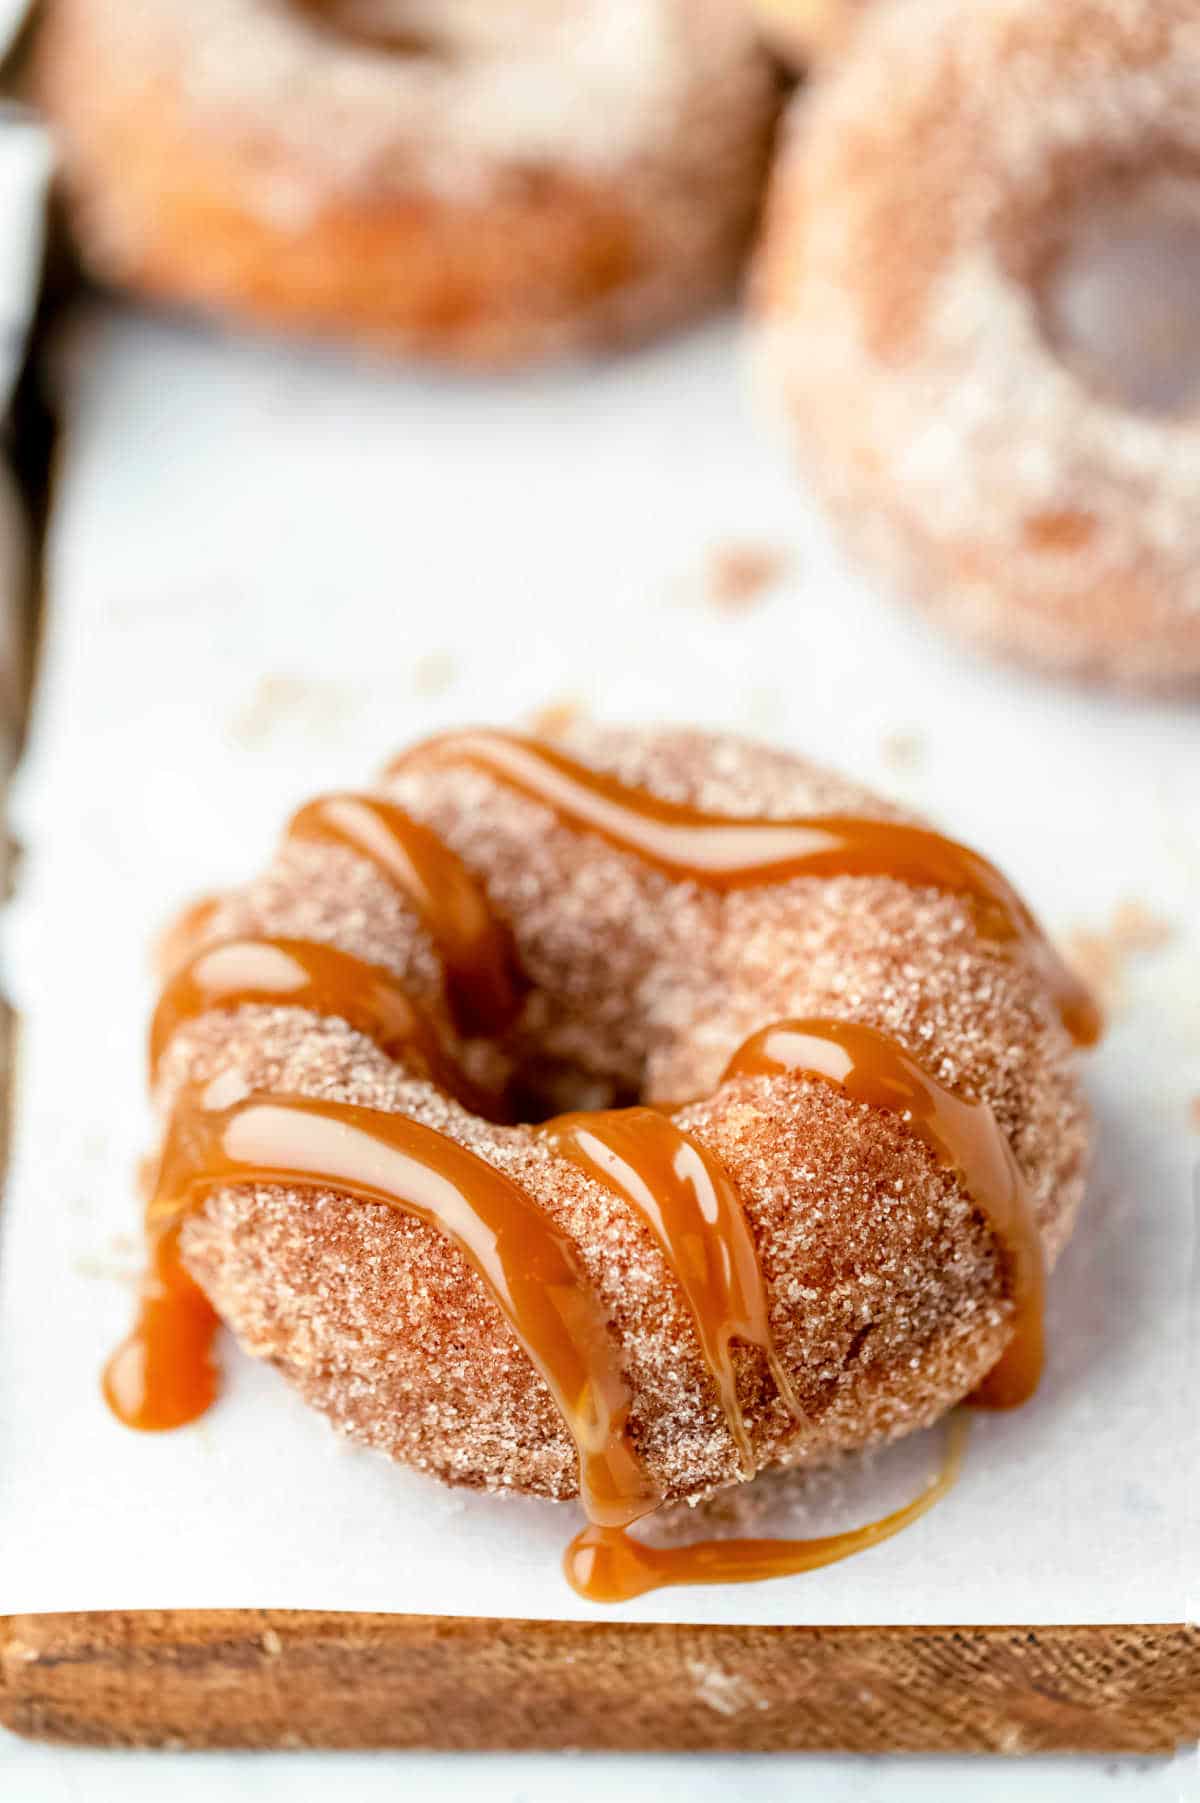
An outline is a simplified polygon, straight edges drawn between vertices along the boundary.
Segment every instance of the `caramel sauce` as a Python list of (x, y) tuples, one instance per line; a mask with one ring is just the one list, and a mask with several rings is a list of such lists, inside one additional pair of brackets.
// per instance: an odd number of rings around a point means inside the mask
[(637, 1106), (624, 1110), (566, 1115), (546, 1124), (541, 1130), (556, 1152), (623, 1198), (649, 1229), (680, 1285), (695, 1323), (700, 1344), (746, 1475), (754, 1473), (754, 1456), (739, 1400), (732, 1344), (738, 1340), (758, 1348), (763, 1353), (780, 1394), (795, 1418), (802, 1414), (788, 1377), (777, 1356), (770, 1327), (766, 1286), (755, 1243), (736, 1189), (716, 1159), (661, 1112)]
[[(296, 1096), (256, 1096), (222, 1109), (186, 1090), (169, 1121), (147, 1217), (152, 1255), (133, 1332), (108, 1362), (103, 1389), (113, 1411), (131, 1426), (158, 1430), (199, 1416), (217, 1393), (212, 1343), (218, 1319), (179, 1259), (179, 1234), (188, 1215), (219, 1187), (260, 1183), (324, 1190), (400, 1211), (445, 1234), (479, 1275), (554, 1397), (579, 1450), (580, 1488), (591, 1524), (569, 1547), (564, 1568), (574, 1588), (596, 1601), (620, 1601), (664, 1585), (744, 1581), (813, 1569), (881, 1542), (919, 1517), (953, 1484), (961, 1448), (957, 1426), (940, 1476), (909, 1505), (857, 1530), (812, 1540), (726, 1540), (665, 1549), (648, 1546), (623, 1531), (662, 1501), (630, 1437), (631, 1398), (608, 1317), (571, 1244), (524, 1189), (484, 1159), (406, 1116)], [(729, 819), (648, 797), (535, 742), (482, 731), (448, 736), (407, 755), (472, 763), (554, 810), (561, 820), (598, 835), (675, 878), (726, 890), (809, 875), (880, 874), (961, 891), (975, 899), (981, 930), (1000, 940), (1021, 940), (1040, 962), (1075, 1037), (1092, 1040), (1100, 1022), (1088, 995), (1059, 962), (1019, 898), (983, 858), (928, 831), (834, 815), (778, 822)], [(789, 1411), (801, 1412), (771, 1336), (766, 1282), (737, 1190), (717, 1160), (661, 1110), (642, 1107), (559, 1116), (540, 1130), (551, 1149), (627, 1202), (657, 1242), (678, 1281), (745, 1471), (754, 1469), (750, 1431), (739, 1402), (733, 1347), (739, 1342), (759, 1350)], [(972, 1401), (1008, 1408), (1032, 1395), (1042, 1366), (1043, 1257), (1032, 1208), (1012, 1152), (988, 1107), (953, 1096), (894, 1041), (868, 1027), (826, 1020), (782, 1021), (752, 1036), (733, 1057), (723, 1079), (789, 1074), (834, 1084), (853, 1100), (895, 1113), (962, 1182), (998, 1237), (1014, 1307), (1014, 1336)], [(297, 939), (242, 939), (195, 950), (212, 911), (205, 903), (180, 942), (191, 956), (167, 981), (151, 1030), (152, 1071), (178, 1028), (209, 1010), (263, 1002), (344, 1018), (390, 1055), (422, 1063), (435, 1083), (462, 1096), (462, 1079), (426, 1020), (390, 973), (328, 946)], [(292, 820), (291, 837), (343, 845), (370, 859), (417, 909), (443, 960), (448, 1002), (462, 1030), (497, 1033), (516, 1015), (522, 990), (512, 945), (471, 874), (431, 831), (388, 801), (342, 794), (311, 803)]]
[(659, 1588), (686, 1585), (745, 1583), (795, 1575), (844, 1560), (891, 1538), (914, 1523), (949, 1492), (959, 1476), (967, 1430), (964, 1416), (951, 1419), (946, 1450), (939, 1470), (923, 1491), (907, 1505), (858, 1528), (822, 1537), (716, 1539), (669, 1547), (651, 1547), (622, 1529), (589, 1525), (569, 1543), (563, 1562), (564, 1575), (576, 1593), (596, 1603), (622, 1603)]
[(606, 1311), (583, 1271), (572, 1243), (519, 1185), (457, 1142), (400, 1114), (299, 1097), (253, 1097), (224, 1110), (207, 1110), (194, 1094), (176, 1108), (164, 1145), (157, 1188), (146, 1217), (151, 1230), (173, 1228), (214, 1189), (259, 1183), (331, 1190), (408, 1214), (447, 1236), (482, 1279), (548, 1387), (580, 1451), (580, 1488), (590, 1519), (614, 1527), (652, 1511), (659, 1501), (627, 1434), (630, 1397)]
[(469, 763), (553, 811), (562, 822), (592, 833), (673, 878), (724, 891), (785, 882), (799, 877), (884, 876), (912, 884), (965, 893), (977, 904), (979, 931), (997, 942), (1020, 942), (1041, 971), (1070, 1033), (1082, 1045), (1096, 1042), (1102, 1022), (1092, 997), (1051, 946), (1026, 905), (1000, 872), (979, 854), (926, 828), (835, 814), (775, 820), (730, 818), (662, 799), (588, 767), (548, 744), (499, 731), (475, 730), (443, 735), (405, 753), (389, 767), (394, 774), (415, 763)]
[(819, 1019), (783, 1021), (754, 1034), (732, 1058), (721, 1081), (742, 1077), (791, 1074), (833, 1084), (853, 1100), (900, 1115), (908, 1131), (925, 1143), (943, 1165), (959, 1174), (970, 1197), (985, 1216), (1000, 1243), (1014, 1307), (1014, 1332), (1007, 1349), (970, 1399), (977, 1406), (1012, 1409), (1029, 1399), (1036, 1389), (1044, 1363), (1044, 1254), (1031, 1200), (1007, 1140), (989, 1106), (961, 1099), (934, 1079), (911, 1055), (886, 1035), (863, 1025)]
[(508, 934), (493, 915), (483, 890), (460, 859), (428, 828), (393, 803), (372, 795), (338, 794), (317, 799), (300, 809), (288, 826), (287, 838), (341, 845), (369, 859), (417, 911), (437, 950), (444, 969), (448, 1005), (460, 1030), (466, 1034), (496, 1034), (509, 1025), (519, 1010), (521, 995), (516, 959)]
[(225, 941), (202, 950), (177, 969), (160, 996), (150, 1030), (150, 1071), (156, 1076), (165, 1050), (179, 1029), (210, 1011), (254, 1004), (298, 1007), (323, 1017), (338, 1017), (373, 1041), (386, 1055), (405, 1062), (474, 1111), (494, 1118), (500, 1107), (497, 1098), (479, 1093), (440, 1045), (433, 1026), (391, 972), (324, 943), (279, 937)]
[(220, 1318), (180, 1261), (177, 1232), (168, 1230), (152, 1233), (149, 1267), (140, 1284), (137, 1314), (131, 1332), (110, 1357), (103, 1374), (102, 1389), (110, 1410), (124, 1425), (143, 1431), (163, 1431), (183, 1426), (204, 1414), (217, 1397), (220, 1376), (212, 1354)]

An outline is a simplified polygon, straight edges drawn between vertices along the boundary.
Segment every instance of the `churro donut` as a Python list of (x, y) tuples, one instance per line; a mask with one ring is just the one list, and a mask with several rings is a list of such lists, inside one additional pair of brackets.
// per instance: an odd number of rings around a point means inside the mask
[(341, 337), (396, 351), (497, 365), (636, 338), (696, 313), (730, 291), (755, 217), (777, 105), (776, 81), (740, 0), (280, 0), (127, 0), (51, 0), (40, 45), (40, 89), (61, 141), (64, 177), (81, 248), (97, 274), (139, 291), (273, 326)]
[[(897, 0), (871, 8), (851, 49), (796, 119), (774, 183), (759, 273), (766, 374), (779, 391), (806, 470), (855, 549), (936, 619), (987, 648), (1065, 673), (1143, 687), (1194, 685), (1200, 678), (1200, 430), (1193, 415), (1155, 417), (1081, 369), (1056, 330), (1055, 285), (1092, 229), (1120, 216), (1166, 214), (1194, 237), (1200, 199), (1200, 18), (1189, 0), (1058, 0), (1050, 7), (1023, 0), (929, 0), (915, 30), (912, 7)], [(1140, 308), (1155, 284), (1147, 273)]]
[[(813, 1461), (924, 1425), (985, 1380), (1010, 1345), (1020, 1304), (1004, 1232), (966, 1173), (986, 1139), (1026, 1195), (1032, 1239), (1051, 1262), (1069, 1233), (1080, 1194), (1088, 1135), (1070, 1040), (1094, 1031), (1090, 1010), (995, 871), (852, 784), (791, 756), (720, 734), (573, 727), (554, 748), (496, 733), (453, 734), (410, 751), (369, 795), (317, 802), (297, 816), (263, 876), (193, 915), (192, 941), (160, 1004), (152, 1040), (156, 1100), (165, 1128), (158, 1192), (175, 1211), (179, 1256), (246, 1350), (271, 1361), (345, 1434), (452, 1483), (569, 1498), (579, 1493), (587, 1435), (570, 1428), (499, 1283), (485, 1280), (452, 1236), (346, 1181), (287, 1182), (279, 1145), (254, 1177), (240, 1129), (355, 1134), (372, 1123), (442, 1149), (458, 1182), (464, 1160), (566, 1247), (582, 1288), (563, 1318), (589, 1319), (596, 1383), (625, 1386), (621, 1430), (653, 1499), (695, 1497), (772, 1463)], [(740, 1324), (714, 1351), (690, 1258), (673, 1261), (632, 1189), (611, 1179), (627, 1128), (674, 1161), (725, 1199), (733, 1262), (749, 1253), (760, 1274), (743, 1272)], [(874, 1106), (804, 1062), (818, 1040), (879, 1050), (900, 1086)], [(973, 1143), (959, 1169), (934, 1153), (920, 1104), (901, 1092), (917, 1067)], [(329, 999), (340, 965), (394, 986), (426, 1022), (425, 1042), (347, 977), (344, 1004)], [(502, 1124), (460, 1101), (432, 1069), (439, 1056), (479, 1093), (517, 1095), (526, 1119)], [(466, 1012), (453, 995), (469, 945), (491, 975)], [(309, 959), (296, 1006), (263, 973), (269, 961)], [(397, 821), (421, 880), (402, 874), (384, 824)], [(455, 895), (431, 931), (430, 893)], [(779, 1020), (792, 1024), (768, 1049), (760, 1030)], [(561, 1115), (637, 1102), (631, 1113)], [(788, 1069), (787, 1035), (808, 1048)]]

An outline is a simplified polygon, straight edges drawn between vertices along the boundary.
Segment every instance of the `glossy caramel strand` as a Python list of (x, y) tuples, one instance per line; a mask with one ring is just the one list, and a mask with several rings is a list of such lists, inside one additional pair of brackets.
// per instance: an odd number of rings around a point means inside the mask
[(788, 1376), (777, 1355), (770, 1324), (766, 1284), (755, 1244), (737, 1190), (717, 1160), (662, 1112), (642, 1107), (565, 1115), (545, 1124), (541, 1130), (553, 1150), (621, 1197), (650, 1230), (682, 1290), (746, 1477), (754, 1474), (755, 1458), (739, 1398), (733, 1348), (736, 1341), (756, 1347), (764, 1355), (780, 1396), (795, 1419), (802, 1413)]
[(571, 1541), (564, 1556), (563, 1567), (568, 1583), (582, 1598), (597, 1603), (621, 1603), (660, 1588), (687, 1585), (746, 1583), (794, 1575), (835, 1563), (884, 1542), (913, 1524), (949, 1492), (959, 1476), (967, 1430), (964, 1416), (951, 1419), (945, 1453), (939, 1471), (915, 1499), (884, 1517), (854, 1529), (827, 1536), (802, 1538), (719, 1538), (666, 1548), (649, 1546), (624, 1530), (589, 1525)]
[(661, 1499), (639, 1459), (629, 1435), (630, 1394), (606, 1310), (583, 1271), (572, 1242), (517, 1183), (457, 1142), (406, 1117), (355, 1105), (288, 1096), (252, 1097), (229, 1108), (209, 1111), (194, 1094), (177, 1105), (164, 1144), (157, 1189), (147, 1215), (151, 1231), (173, 1228), (212, 1191), (232, 1185), (271, 1184), (330, 1190), (407, 1214), (446, 1235), (480, 1276), (553, 1396), (579, 1450), (581, 1494), (591, 1520), (620, 1527), (655, 1508)]
[(776, 1023), (749, 1038), (730, 1061), (722, 1080), (788, 1074), (832, 1084), (853, 1100), (900, 1115), (910, 1132), (928, 1146), (940, 1163), (960, 1176), (967, 1194), (984, 1215), (1001, 1248), (1014, 1310), (1013, 1334), (1007, 1348), (970, 1400), (977, 1406), (1012, 1409), (1029, 1399), (1037, 1388), (1044, 1362), (1044, 1253), (1031, 1198), (1004, 1133), (986, 1103), (965, 1101), (942, 1085), (893, 1039), (865, 1025), (822, 1019), (801, 1019)]
[(674, 879), (724, 891), (783, 883), (800, 877), (877, 876), (967, 894), (976, 905), (979, 931), (998, 942), (1019, 942), (1043, 975), (1067, 1029), (1080, 1044), (1093, 1044), (1101, 1032), (1101, 1017), (1087, 989), (1063, 962), (1020, 897), (995, 866), (969, 848), (925, 828), (838, 814), (775, 820), (726, 817), (662, 799), (596, 770), (537, 740), (497, 731), (480, 729), (441, 735), (405, 753), (388, 767), (391, 775), (418, 764), (471, 764), (551, 810), (564, 823), (593, 834)]
[(286, 838), (343, 846), (368, 859), (416, 910), (436, 948), (444, 971), (447, 1003), (459, 1029), (466, 1035), (496, 1035), (509, 1026), (519, 1011), (524, 988), (510, 935), (496, 918), (483, 890), (462, 861), (433, 831), (392, 802), (376, 796), (345, 793), (318, 798), (300, 809), (287, 828)]
[(230, 1010), (246, 1005), (291, 1006), (322, 1016), (339, 1018), (374, 1042), (385, 1055), (405, 1063), (476, 1113), (498, 1120), (504, 1115), (501, 1098), (481, 1091), (440, 1044), (435, 1029), (393, 973), (328, 944), (284, 937), (234, 939), (203, 948), (177, 969), (162, 992), (151, 1024), (149, 1050), (151, 1079), (155, 1079), (166, 1050), (178, 1030), (212, 1010)]
[(110, 1410), (124, 1425), (142, 1431), (164, 1431), (180, 1427), (202, 1416), (216, 1399), (220, 1379), (213, 1351), (220, 1319), (180, 1259), (177, 1230), (171, 1227), (151, 1233), (149, 1266), (139, 1285), (138, 1305), (133, 1328), (106, 1362), (101, 1385)]

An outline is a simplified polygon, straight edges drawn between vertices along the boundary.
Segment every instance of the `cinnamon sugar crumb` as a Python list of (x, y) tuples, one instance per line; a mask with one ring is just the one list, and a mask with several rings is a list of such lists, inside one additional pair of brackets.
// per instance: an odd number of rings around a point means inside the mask
[(1125, 973), (1132, 959), (1159, 950), (1170, 941), (1174, 930), (1171, 924), (1135, 900), (1127, 900), (1117, 905), (1107, 929), (1077, 929), (1067, 936), (1066, 949), (1072, 964), (1105, 1005), (1113, 1008), (1123, 999)]
[(299, 725), (307, 732), (329, 735), (337, 729), (353, 705), (353, 691), (347, 684), (313, 678), (269, 674), (261, 678), (250, 700), (236, 712), (230, 722), (230, 736), (243, 747), (254, 748), (269, 740), (278, 730)]
[(537, 737), (551, 740), (560, 737), (587, 717), (588, 710), (584, 702), (578, 697), (565, 696), (549, 702), (532, 713), (529, 718), (530, 731)]
[(778, 581), (787, 567), (788, 559), (780, 550), (771, 547), (744, 543), (715, 547), (708, 558), (707, 596), (718, 609), (731, 613), (743, 613), (761, 600), (765, 592)]
[(1193, 1131), (1200, 1132), (1200, 1092), (1191, 1099), (1188, 1110), (1188, 1122)]

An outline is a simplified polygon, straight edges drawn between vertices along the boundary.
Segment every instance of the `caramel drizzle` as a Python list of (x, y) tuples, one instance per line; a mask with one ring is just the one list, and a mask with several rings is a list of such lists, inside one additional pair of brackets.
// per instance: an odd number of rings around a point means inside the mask
[(496, 1034), (509, 1025), (518, 1011), (521, 997), (515, 954), (508, 933), (492, 913), (485, 894), (461, 860), (431, 830), (394, 803), (368, 794), (333, 794), (301, 807), (287, 828), (287, 839), (338, 845), (368, 859), (414, 907), (435, 944), (445, 972), (447, 1003), (463, 1034)]
[[(105, 1392), (124, 1418), (143, 1426), (172, 1426), (191, 1397), (205, 1407), (214, 1390), (209, 1346), (216, 1319), (178, 1262), (176, 1239), (182, 1220), (214, 1189), (233, 1184), (272, 1183), (329, 1189), (406, 1212), (448, 1235), (478, 1271), (548, 1385), (579, 1448), (581, 1487), (591, 1524), (570, 1544), (563, 1567), (570, 1583), (593, 1601), (623, 1600), (665, 1583), (734, 1581), (811, 1569), (878, 1543), (918, 1518), (953, 1482), (956, 1454), (929, 1491), (878, 1523), (813, 1542), (720, 1541), (664, 1550), (647, 1547), (622, 1531), (660, 1501), (629, 1437), (630, 1399), (601, 1303), (581, 1273), (570, 1243), (519, 1186), (457, 1143), (400, 1115), (295, 1097), (253, 1098), (222, 1111), (206, 1111), (190, 1096), (172, 1117), (148, 1222), (156, 1240), (155, 1278), (143, 1299), (145, 1337), (164, 1343), (164, 1314), (172, 1280), (180, 1282), (185, 1346), (173, 1349), (166, 1397), (148, 1394), (133, 1335), (110, 1365)], [(1011, 1407), (1030, 1395), (1041, 1366), (1041, 1251), (1031, 1210), (1007, 1143), (986, 1106), (953, 1097), (887, 1036), (849, 1023), (812, 1020), (782, 1023), (753, 1036), (732, 1059), (724, 1081), (753, 1076), (809, 1078), (835, 1085), (855, 1100), (898, 1113), (944, 1164), (957, 1171), (991, 1220), (1007, 1259), (1016, 1312), (1014, 1340), (973, 1401)], [(658, 1239), (678, 1275), (723, 1404), (744, 1454), (750, 1446), (739, 1411), (728, 1345), (736, 1334), (763, 1348), (792, 1403), (771, 1342), (763, 1280), (744, 1216), (723, 1171), (667, 1118), (647, 1108), (563, 1117), (543, 1129), (552, 1147), (627, 1197)], [(197, 1364), (194, 1391), (178, 1377), (181, 1349)]]
[(779, 1022), (751, 1036), (728, 1063), (722, 1082), (742, 1077), (791, 1075), (832, 1084), (853, 1100), (899, 1115), (909, 1131), (930, 1149), (940, 1164), (958, 1174), (969, 1197), (984, 1214), (1002, 1250), (1014, 1312), (1013, 1333), (1004, 1353), (970, 1399), (977, 1406), (1012, 1409), (1029, 1399), (1037, 1388), (1044, 1362), (1044, 1254), (1032, 1202), (1006, 1137), (986, 1103), (964, 1101), (938, 1082), (895, 1041), (867, 1026), (838, 1021), (808, 1019)]
[(546, 1124), (541, 1130), (555, 1152), (619, 1195), (646, 1224), (680, 1285), (693, 1318), (703, 1357), (715, 1382), (725, 1419), (739, 1452), (744, 1476), (753, 1475), (755, 1459), (739, 1399), (733, 1344), (737, 1340), (757, 1347), (765, 1358), (782, 1400), (797, 1420), (802, 1413), (787, 1373), (777, 1355), (770, 1327), (766, 1285), (755, 1243), (735, 1186), (713, 1156), (660, 1111), (637, 1107), (624, 1110), (566, 1115)]
[(150, 1027), (149, 1060), (152, 1080), (157, 1076), (164, 1054), (178, 1030), (213, 1010), (232, 1010), (245, 1005), (293, 1006), (322, 1017), (337, 1017), (372, 1040), (385, 1055), (409, 1065), (475, 1112), (494, 1117), (499, 1111), (499, 1100), (478, 1090), (440, 1044), (435, 1028), (392, 972), (326, 943), (283, 937), (231, 939), (203, 949), (177, 969), (162, 992)]
[(180, 1256), (178, 1228), (148, 1232), (150, 1257), (139, 1285), (137, 1313), (131, 1331), (108, 1359), (102, 1375), (102, 1393), (113, 1415), (125, 1425), (143, 1432), (168, 1431), (188, 1424), (205, 1413), (219, 1395), (220, 1379), (213, 1352), (220, 1321), (209, 1300), (184, 1267)]
[[(595, 1600), (618, 1600), (667, 1583), (733, 1581), (810, 1569), (886, 1539), (923, 1513), (954, 1481), (957, 1439), (938, 1480), (904, 1509), (850, 1533), (812, 1541), (723, 1541), (665, 1550), (643, 1546), (622, 1531), (661, 1500), (629, 1437), (630, 1397), (605, 1311), (572, 1247), (519, 1185), (454, 1141), (401, 1115), (298, 1097), (255, 1096), (224, 1110), (205, 1108), (193, 1091), (181, 1098), (169, 1125), (148, 1220), (153, 1254), (134, 1331), (107, 1366), (104, 1392), (119, 1418), (146, 1429), (178, 1425), (202, 1413), (217, 1392), (211, 1349), (218, 1319), (178, 1258), (182, 1222), (215, 1188), (252, 1182), (327, 1189), (406, 1213), (447, 1235), (481, 1277), (551, 1391), (580, 1452), (580, 1487), (592, 1523), (569, 1547), (565, 1567), (570, 1583)], [(726, 820), (632, 791), (544, 746), (479, 732), (435, 741), (418, 755), (478, 764), (574, 823), (676, 877), (725, 890), (805, 875), (884, 874), (966, 890), (981, 907), (981, 931), (1026, 943), (1051, 977), (1066, 1023), (1084, 1040), (1100, 1025), (1089, 997), (1061, 966), (1017, 896), (984, 859), (925, 831), (839, 817), (777, 822)], [(662, 1111), (638, 1108), (560, 1117), (542, 1130), (552, 1149), (621, 1196), (653, 1234), (682, 1288), (732, 1436), (747, 1470), (754, 1466), (750, 1436), (738, 1399), (732, 1343), (743, 1340), (764, 1354), (785, 1405), (800, 1411), (771, 1339), (765, 1281), (738, 1194), (721, 1166)], [(754, 1035), (733, 1058), (724, 1078), (787, 1075), (832, 1083), (853, 1099), (900, 1114), (986, 1214), (1001, 1246), (1016, 1319), (1012, 1342), (972, 1401), (1010, 1407), (1032, 1394), (1042, 1362), (1043, 1257), (1032, 1210), (1009, 1146), (987, 1107), (955, 1097), (887, 1036), (846, 1022), (785, 1021)], [(415, 904), (444, 959), (448, 1000), (459, 1022), (495, 1031), (520, 1005), (513, 949), (470, 874), (426, 827), (377, 797), (333, 796), (299, 811), (290, 835), (341, 844), (369, 858)], [(152, 1069), (179, 1026), (209, 1010), (263, 1000), (345, 1017), (393, 1056), (424, 1061), (434, 1081), (457, 1088), (431, 1028), (390, 973), (329, 947), (300, 940), (243, 939), (198, 952), (167, 984), (151, 1032)]]
[(572, 1540), (564, 1557), (564, 1574), (576, 1593), (600, 1604), (626, 1602), (655, 1589), (684, 1585), (744, 1583), (795, 1575), (833, 1564), (884, 1542), (910, 1526), (950, 1492), (959, 1476), (967, 1435), (966, 1417), (957, 1414), (950, 1422), (947, 1444), (939, 1469), (916, 1499), (885, 1516), (860, 1527), (828, 1536), (795, 1538), (736, 1538), (701, 1541), (673, 1547), (653, 1547), (621, 1530), (591, 1524)]
[(1096, 1042), (1102, 1021), (1091, 995), (1058, 956), (1022, 899), (999, 871), (981, 855), (928, 829), (838, 814), (771, 820), (731, 818), (663, 799), (582, 764), (556, 748), (516, 735), (482, 729), (441, 735), (394, 759), (388, 773), (397, 774), (416, 764), (470, 764), (551, 810), (562, 822), (598, 836), (672, 878), (724, 891), (785, 882), (801, 877), (876, 876), (967, 894), (976, 903), (979, 932), (995, 941), (1020, 943), (1046, 980), (1068, 1032), (1082, 1045)]
[(591, 1520), (620, 1526), (655, 1508), (661, 1499), (641, 1467), (628, 1435), (630, 1396), (606, 1311), (583, 1271), (573, 1245), (521, 1186), (455, 1141), (402, 1115), (305, 1097), (253, 1097), (224, 1110), (207, 1110), (191, 1101), (177, 1109), (168, 1128), (155, 1196), (146, 1217), (151, 1231), (169, 1234), (212, 1191), (233, 1185), (266, 1184), (325, 1189), (400, 1211), (445, 1234), (479, 1275), (554, 1397), (579, 1450), (581, 1492)]

